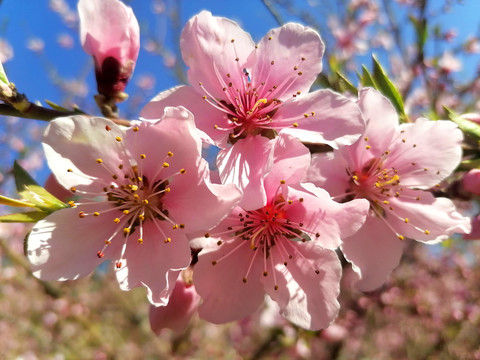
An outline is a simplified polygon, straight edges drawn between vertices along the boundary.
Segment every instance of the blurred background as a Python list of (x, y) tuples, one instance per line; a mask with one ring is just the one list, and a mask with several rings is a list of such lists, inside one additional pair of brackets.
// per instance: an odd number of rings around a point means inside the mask
[[(0, 223), (0, 358), (5, 359), (216, 359), (480, 359), (480, 248), (477, 240), (454, 238), (435, 246), (409, 244), (401, 263), (385, 286), (367, 295), (350, 288), (351, 269), (345, 267), (339, 318), (327, 329), (314, 333), (299, 329), (283, 320), (268, 303), (253, 316), (233, 324), (213, 325), (194, 317), (191, 325), (181, 334), (165, 330), (158, 336), (151, 332), (148, 321), (148, 307), (143, 289), (124, 293), (119, 290), (112, 272), (101, 269), (88, 278), (73, 282), (45, 283), (33, 278), (23, 252), (23, 241), (30, 225)], [(178, 45), (181, 30), (190, 17), (204, 9), (236, 21), (257, 41), (270, 29), (288, 22), (299, 22), (318, 30), (326, 45), (322, 72), (314, 86), (345, 92), (344, 78), (357, 87), (362, 66), (372, 69), (372, 54), (376, 56), (403, 97), (408, 118), (413, 121), (421, 115), (435, 120), (447, 118), (444, 105), (458, 113), (480, 113), (480, 2), (476, 0), (250, 0), (243, 1), (132, 0), (124, 2), (133, 8), (141, 27), (141, 50), (132, 79), (126, 88), (129, 98), (119, 106), (121, 118), (136, 119), (143, 106), (159, 92), (188, 81)], [(92, 115), (101, 115), (93, 99), (96, 89), (93, 61), (80, 47), (78, 32), (78, 17), (75, 0), (22, 1), (4, 0), (0, 2), (0, 60), (10, 81), (33, 102), (47, 106), (47, 100), (70, 109), (75, 106)], [(0, 115), (0, 194), (15, 197), (11, 169), (15, 159), (42, 184), (48, 176), (41, 145), (41, 136), (46, 122)], [(462, 211), (472, 216), (478, 212), (478, 198), (459, 189), (458, 174), (449, 181), (448, 194)], [(467, 148), (465, 152), (478, 153), (478, 148)], [(0, 207), (1, 215), (11, 210)]]

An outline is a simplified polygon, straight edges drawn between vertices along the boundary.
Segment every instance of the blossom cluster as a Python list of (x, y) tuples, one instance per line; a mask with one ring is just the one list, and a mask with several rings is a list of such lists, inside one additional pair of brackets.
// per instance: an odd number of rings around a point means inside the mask
[[(257, 310), (267, 295), (278, 305), (280, 315), (294, 324), (311, 331), (328, 327), (338, 314), (343, 257), (351, 264), (356, 276), (353, 286), (365, 292), (379, 288), (399, 263), (404, 245), (409, 239), (436, 244), (455, 233), (470, 233), (470, 220), (457, 211), (451, 199), (434, 196), (431, 189), (448, 177), (461, 161), (463, 135), (455, 123), (445, 120), (432, 121), (422, 118), (401, 125), (394, 105), (375, 88), (362, 88), (354, 99), (327, 89), (311, 90), (322, 69), (323, 41), (315, 30), (292, 22), (270, 31), (257, 43), (233, 21), (203, 11), (189, 20), (181, 34), (180, 47), (190, 83), (159, 93), (126, 128), (106, 118), (77, 115), (52, 120), (44, 133), (43, 145), (47, 161), (58, 183), (69, 192), (64, 198), (68, 205), (37, 222), (27, 239), (26, 252), (35, 276), (43, 280), (69, 280), (86, 276), (107, 259), (111, 263), (122, 291), (145, 286), (151, 307), (150, 320), (155, 332), (166, 326), (181, 331), (196, 310), (201, 318), (216, 324), (242, 319)], [(129, 8), (116, 0), (100, 1), (79, 0), (81, 38), (87, 52), (95, 58), (99, 94), (120, 102), (138, 54), (138, 24)], [(219, 148), (213, 171), (202, 155), (202, 149), (207, 146)], [(98, 19), (112, 23), (112, 32), (101, 31)], [(323, 152), (311, 154), (308, 144), (321, 144)]]

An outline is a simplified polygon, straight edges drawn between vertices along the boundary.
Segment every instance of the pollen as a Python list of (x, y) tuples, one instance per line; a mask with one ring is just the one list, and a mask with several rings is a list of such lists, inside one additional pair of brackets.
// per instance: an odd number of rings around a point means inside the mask
[(425, 230), (424, 232), (426, 235), (430, 234), (430, 231), (429, 230)]
[(123, 230), (124, 234), (129, 234), (131, 230), (130, 228), (124, 228)]
[(128, 215), (130, 211), (127, 209), (126, 209), (122, 212), (126, 215)]
[(74, 207), (75, 205), (74, 201), (69, 201), (68, 204), (70, 207)]
[(120, 219), (119, 218), (115, 218), (113, 221), (115, 222), (113, 223), (119, 223), (120, 221)]
[(134, 126), (132, 130), (135, 132), (139, 131), (139, 127), (137, 126), (135, 126), (135, 128)]
[(140, 154), (140, 158), (143, 159), (147, 158), (146, 157), (146, 155), (144, 154)]
[(173, 152), (170, 152), (170, 150), (167, 154), (167, 156), (172, 157), (173, 156)]
[(397, 236), (399, 240), (403, 240), (406, 238), (402, 235), (397, 235)]
[(170, 166), (169, 163), (165, 162), (164, 162), (162, 166), (165, 168), (168, 168)]
[(67, 172), (73, 172), (73, 170), (71, 169), (67, 169)]
[(118, 136), (114, 139), (118, 142), (121, 142), (122, 140), (122, 138)]
[(137, 240), (139, 244), (143, 244), (143, 240), (144, 239), (140, 238)]
[(298, 127), (298, 123), (294, 122), (296, 123), (294, 123), (291, 125), (295, 128)]
[(94, 212), (93, 215), (98, 217), (100, 214), (99, 212)]

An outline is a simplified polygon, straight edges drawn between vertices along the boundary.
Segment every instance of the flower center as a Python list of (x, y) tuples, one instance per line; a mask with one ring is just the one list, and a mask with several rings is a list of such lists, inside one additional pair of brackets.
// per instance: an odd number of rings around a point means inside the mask
[[(99, 258), (103, 258), (107, 248), (118, 235), (123, 235), (124, 240), (121, 255), (116, 264), (117, 269), (121, 267), (127, 244), (131, 234), (135, 232), (138, 244), (143, 244), (143, 225), (147, 220), (154, 223), (165, 243), (169, 243), (173, 240), (164, 234), (161, 223), (170, 222), (173, 229), (184, 228), (185, 224), (177, 224), (170, 217), (163, 200), (171, 190), (169, 184), (175, 176), (186, 173), (185, 169), (181, 169), (166, 176), (162, 173), (170, 167), (170, 160), (173, 156), (173, 152), (168, 152), (156, 171), (148, 177), (144, 174), (144, 161), (148, 155), (142, 153), (137, 156), (130, 154), (122, 143), (122, 138), (116, 136), (115, 140), (119, 145), (119, 149), (112, 149), (112, 151), (122, 151), (126, 156), (128, 163), (112, 164), (105, 163), (101, 157), (96, 159), (96, 166), (103, 167), (105, 175), (94, 180), (104, 184), (103, 188), (101, 193), (82, 191), (74, 187), (70, 189), (73, 193), (83, 196), (83, 200), (92, 200), (85, 202), (70, 201), (69, 205), (74, 208), (80, 205), (107, 204), (108, 206), (101, 206), (105, 210), (91, 212), (79, 211), (78, 216), (83, 219), (88, 216), (101, 217), (105, 216), (107, 223), (113, 221), (114, 225), (112, 234), (105, 241), (103, 248), (96, 253)], [(131, 129), (135, 132), (139, 131), (138, 126)], [(107, 126), (106, 131), (112, 130)], [(67, 172), (74, 172), (71, 168)]]

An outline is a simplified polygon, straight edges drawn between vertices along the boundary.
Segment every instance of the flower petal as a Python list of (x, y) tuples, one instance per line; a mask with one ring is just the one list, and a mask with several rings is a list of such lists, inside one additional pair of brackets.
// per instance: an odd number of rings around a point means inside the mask
[[(122, 267), (116, 271), (117, 279), (122, 290), (128, 291), (136, 287), (143, 286), (147, 288), (147, 296), (151, 304), (158, 306), (167, 305), (170, 294), (173, 292), (175, 282), (181, 270), (186, 268), (190, 265), (191, 256), (189, 244), (184, 232), (180, 229), (173, 230), (169, 223), (155, 219), (143, 223), (143, 243), (140, 244), (135, 237), (139, 235), (135, 232), (130, 235), (122, 262)], [(167, 243), (163, 240), (167, 237), (171, 238), (171, 242)], [(162, 233), (159, 232), (158, 227), (162, 229)], [(158, 228), (153, 222), (157, 222)]]
[[(335, 252), (321, 247), (313, 242), (309, 242), (304, 244), (300, 243), (293, 244), (300, 255), (295, 256), (288, 262), (288, 266), (280, 264), (275, 268), (277, 285), (271, 273), (263, 279), (266, 291), (275, 302), (279, 303), (281, 315), (298, 326), (310, 330), (318, 330), (327, 327), (337, 316), (340, 306), (337, 300), (340, 290), (340, 280), (342, 271), (340, 262)], [(278, 289), (274, 290), (276, 284)]]
[[(203, 301), (199, 308), (199, 316), (208, 321), (218, 324), (238, 320), (253, 313), (263, 301), (265, 292), (260, 279), (263, 270), (261, 261), (254, 261), (246, 282), (242, 280), (247, 274), (248, 268), (253, 255), (248, 243), (241, 240), (226, 243), (214, 250), (202, 250), (199, 256), (199, 260), (194, 269), (194, 282), (198, 294), (202, 297)], [(224, 256), (238, 246), (242, 245), (233, 254), (220, 260)], [(212, 265), (212, 261), (217, 261), (216, 265)]]
[(32, 265), (33, 274), (41, 280), (71, 280), (83, 277), (89, 274), (106, 259), (112, 259), (118, 256), (120, 249), (119, 242), (114, 239), (111, 245), (106, 248), (104, 258), (100, 258), (96, 255), (105, 245), (104, 241), (114, 233), (115, 227), (113, 221), (106, 221), (103, 217), (87, 216), (81, 219), (78, 215), (80, 211), (88, 213), (110, 209), (110, 205), (100, 203), (96, 205), (82, 205), (72, 208), (58, 210), (36, 224), (27, 239), (26, 254)]
[[(120, 164), (129, 162), (125, 156), (125, 151), (122, 151), (123, 145), (115, 141), (116, 137), (124, 138), (124, 132), (110, 120), (104, 118), (90, 117), (78, 115), (69, 117), (58, 118), (50, 122), (45, 131), (43, 141), (43, 145), (48, 164), (60, 184), (69, 190), (72, 186), (94, 192), (102, 192), (103, 187), (107, 186), (111, 179), (111, 173), (107, 167), (115, 167)], [(97, 159), (102, 159), (102, 163), (98, 163)], [(110, 128), (108, 132), (105, 127)]]
[(180, 44), (183, 60), (189, 68), (188, 73), (189, 83), (202, 95), (204, 91), (199, 84), (202, 83), (211, 95), (218, 99), (223, 99), (224, 95), (222, 81), (227, 84), (231, 81), (236, 88), (243, 88), (243, 69), (247, 58), (254, 49), (255, 45), (249, 34), (242, 30), (235, 22), (223, 17), (214, 17), (209, 11), (203, 11), (188, 21), (182, 32), (180, 40)]
[[(365, 121), (357, 105), (352, 101), (341, 95), (329, 90), (318, 90), (287, 103), (279, 108), (273, 119), (272, 125), (276, 125), (291, 126), (282, 130), (300, 139), (305, 142), (318, 143), (325, 143), (335, 148), (339, 146), (348, 145), (356, 141), (365, 129)], [(299, 126), (291, 127), (295, 123)]]
[(221, 150), (217, 158), (217, 163), (222, 183), (232, 183), (237, 185), (243, 192), (243, 197), (239, 205), (246, 210), (254, 210), (263, 207), (266, 203), (267, 198), (265, 193), (264, 182), (265, 171), (270, 167), (272, 154), (271, 149), (272, 143), (266, 138), (262, 136), (248, 136), (247, 138), (239, 140), (228, 150)]
[[(258, 44), (258, 47), (249, 59), (249, 64), (252, 64), (252, 88), (259, 88), (259, 97), (273, 96), (283, 101), (291, 98), (293, 94), (307, 93), (322, 69), (322, 58), (324, 51), (324, 45), (318, 33), (313, 29), (294, 23), (289, 23), (279, 28), (270, 30)], [(267, 92), (274, 88), (272, 93)]]
[(362, 228), (352, 237), (345, 238), (341, 249), (347, 260), (352, 263), (353, 269), (359, 276), (359, 280), (355, 283), (355, 287), (362, 291), (371, 291), (381, 286), (386, 280), (391, 271), (399, 264), (404, 245), (404, 241), (398, 239), (394, 232), (380, 219), (375, 214), (370, 214)]
[(145, 119), (160, 119), (164, 114), (165, 107), (171, 107), (184, 106), (193, 114), (197, 128), (198, 127), (203, 142), (213, 144), (213, 140), (220, 146), (225, 146), (229, 135), (221, 131), (216, 130), (213, 125), (217, 124), (222, 128), (227, 120), (217, 109), (206, 102), (199, 93), (194, 90), (192, 86), (178, 86), (160, 93), (143, 108), (140, 115)]
[(462, 153), (461, 145), (463, 138), (463, 134), (458, 128), (456, 124), (450, 121), (430, 121), (426, 119), (419, 119), (413, 124), (403, 124), (399, 127), (401, 140), (392, 147), (388, 162), (398, 170), (401, 175), (401, 184), (404, 186), (409, 186), (423, 189), (427, 189), (437, 184), (446, 177), (451, 174), (461, 161)]

